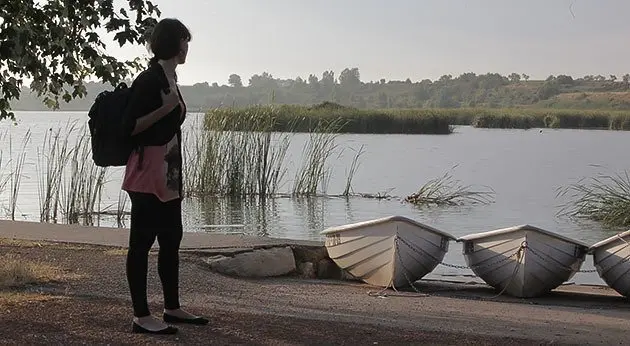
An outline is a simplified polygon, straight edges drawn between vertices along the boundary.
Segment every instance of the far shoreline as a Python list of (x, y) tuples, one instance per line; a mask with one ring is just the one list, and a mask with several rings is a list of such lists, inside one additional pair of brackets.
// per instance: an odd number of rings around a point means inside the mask
[[(454, 126), (471, 126), (476, 128), (499, 129), (568, 129), (630, 131), (630, 110), (596, 109), (564, 109), (523, 107), (501, 108), (457, 108), (357, 109), (333, 103), (326, 102), (321, 104), (310, 106), (281, 104), (240, 107), (226, 107), (205, 111), (189, 111), (190, 114), (203, 114), (206, 119), (229, 119), (233, 126), (214, 130), (253, 130), (265, 131), (270, 129), (244, 128), (234, 118), (249, 118), (253, 116), (264, 121), (274, 120), (273, 132), (308, 132), (318, 128), (336, 133), (393, 134), (451, 134)], [(19, 110), (11, 110), (17, 113), (30, 114), (41, 112), (58, 114), (69, 113), (86, 113), (90, 110), (73, 109), (69, 110), (42, 110), (35, 109)], [(327, 126), (332, 121), (345, 122), (345, 125), (334, 128)], [(16, 118), (19, 122), (19, 114)]]

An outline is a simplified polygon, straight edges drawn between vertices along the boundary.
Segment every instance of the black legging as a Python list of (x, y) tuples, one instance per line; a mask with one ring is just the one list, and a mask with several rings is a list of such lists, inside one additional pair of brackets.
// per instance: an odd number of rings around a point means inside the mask
[(156, 238), (159, 244), (158, 265), (158, 272), (162, 285), (164, 297), (164, 308), (169, 309), (179, 309), (179, 249), (183, 233), (181, 210), (181, 199), (165, 202), (161, 202), (155, 195), (135, 192), (128, 192), (132, 203), (129, 245), (126, 264), (127, 278), (130, 290), (135, 317), (144, 317), (150, 314), (147, 299), (147, 284), (148, 254)]

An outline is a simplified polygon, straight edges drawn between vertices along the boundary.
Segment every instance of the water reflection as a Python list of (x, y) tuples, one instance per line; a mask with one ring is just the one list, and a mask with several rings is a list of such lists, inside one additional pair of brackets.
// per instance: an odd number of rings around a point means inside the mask
[[(630, 132), (571, 130), (546, 130), (544, 136), (535, 131), (474, 129), (470, 127), (458, 127), (456, 134), (447, 136), (403, 135), (340, 135), (336, 141), (340, 148), (364, 146), (359, 168), (352, 182), (353, 192), (371, 194), (387, 191), (394, 195), (405, 196), (414, 192), (426, 181), (441, 176), (455, 166), (452, 175), (464, 185), (489, 186), (496, 192), (494, 204), (480, 206), (433, 208), (417, 208), (395, 199), (387, 200), (360, 198), (278, 198), (262, 200), (257, 198), (227, 198), (185, 199), (183, 206), (185, 229), (191, 231), (226, 233), (241, 233), (298, 239), (322, 240), (318, 232), (327, 227), (392, 215), (403, 215), (446, 231), (456, 236), (526, 223), (547, 229), (591, 244), (619, 231), (606, 229), (596, 222), (581, 222), (557, 217), (558, 206), (566, 201), (555, 196), (557, 188), (600, 173), (618, 174), (628, 167), (622, 159)], [(70, 118), (85, 122), (85, 112), (19, 112), (19, 126), (0, 125), (0, 132), (8, 130), (14, 139), (22, 138), (29, 129), (33, 135), (27, 154), (24, 174), (17, 201), (18, 219), (39, 221), (40, 210), (38, 192), (42, 177), (36, 166), (44, 135), (51, 128), (64, 127)], [(297, 165), (303, 156), (302, 145), (308, 137), (296, 133), (287, 154), (287, 173), (280, 192), (289, 192)], [(328, 187), (329, 194), (338, 194), (344, 191), (350, 151), (346, 150), (345, 154), (330, 161), (332, 175)], [(116, 209), (120, 188), (121, 168), (109, 170), (109, 180), (104, 188), (102, 204)], [(117, 227), (116, 216), (103, 216), (98, 221), (101, 225)], [(8, 202), (8, 190), (0, 194), (0, 218)], [(7, 138), (0, 138), (0, 150), (8, 147)], [(124, 225), (130, 225), (127, 216)]]
[[(327, 198), (291, 198), (287, 197), (269, 198), (257, 198), (209, 197), (204, 199), (194, 198), (186, 198), (183, 204), (185, 227), (188, 231), (197, 231), (227, 233), (239, 233), (263, 236), (271, 236), (290, 235), (294, 238), (301, 237), (297, 234), (313, 234), (317, 238), (316, 234), (326, 227)], [(346, 213), (351, 214), (351, 206), (349, 202), (345, 202)]]

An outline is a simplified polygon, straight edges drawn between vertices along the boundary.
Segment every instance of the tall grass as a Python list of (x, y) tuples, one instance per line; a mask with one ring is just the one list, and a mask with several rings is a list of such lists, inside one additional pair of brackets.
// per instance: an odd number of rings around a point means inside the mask
[[(290, 142), (290, 134), (276, 134), (271, 131), (275, 120), (258, 110), (243, 113), (239, 119), (215, 118), (205, 119), (203, 126), (193, 126), (192, 133), (184, 133), (184, 172), (186, 181), (184, 185), (187, 195), (206, 196), (229, 196), (240, 197), (256, 195), (265, 197), (276, 194), (281, 180), (287, 172), (284, 162)], [(232, 131), (232, 126), (238, 126), (242, 131)]]
[(417, 116), (424, 116), (428, 115), (447, 118), (449, 123), (455, 125), (469, 125), (479, 128), (516, 128), (520, 129), (539, 128), (591, 129), (630, 130), (630, 111), (577, 110), (526, 108), (491, 109), (487, 108), (455, 108), (453, 109), (431, 109), (417, 110)]
[(364, 152), (364, 145), (360, 145), (362, 146), (356, 151), (356, 153), (351, 162), (351, 165), (347, 174), (346, 183), (344, 191), (342, 195), (346, 197), (350, 195), (352, 181), (354, 176), (355, 176), (356, 172), (360, 165), (360, 160), (359, 162), (360, 157)]
[(579, 180), (578, 182), (558, 189), (557, 197), (568, 197), (569, 201), (562, 206), (557, 215), (571, 217), (588, 219), (600, 222), (606, 226), (611, 227), (630, 227), (630, 175), (626, 170), (623, 174), (609, 175), (601, 174), (593, 178)]
[(319, 189), (324, 194), (332, 172), (326, 164), (329, 159), (337, 148), (335, 141), (339, 129), (345, 124), (341, 119), (332, 119), (331, 121), (318, 123), (309, 136), (309, 140), (305, 143), (302, 156), (304, 160), (301, 166), (296, 172), (292, 194), (296, 196), (309, 196), (316, 195)]
[(345, 125), (336, 130), (341, 133), (367, 133), (382, 134), (389, 133), (412, 134), (448, 134), (452, 132), (452, 125), (469, 125), (480, 128), (516, 128), (520, 129), (539, 128), (600, 129), (617, 130), (630, 130), (630, 111), (606, 110), (586, 110), (535, 108), (490, 108), (406, 109), (362, 110), (328, 103), (311, 106), (281, 105), (218, 109), (208, 112), (207, 118), (236, 119), (227, 123), (227, 128), (239, 131), (238, 119), (248, 112), (255, 110), (265, 109), (268, 115), (277, 118), (273, 131), (311, 132), (320, 122), (332, 119), (344, 119)]
[[(2, 155), (5, 155), (3, 149), (4, 149), (1, 145), (0, 148), (0, 195), (2, 195), (4, 191), (9, 180), (10, 174), (7, 174), (6, 169), (6, 160), (4, 160), (4, 156)], [(8, 131), (3, 131), (5, 132), (0, 132), (0, 142), (4, 141), (5, 136), (6, 138)]]
[(122, 189), (119, 191), (118, 200), (116, 214), (116, 219), (118, 227), (124, 227), (125, 215), (129, 214), (126, 210), (126, 206), (128, 201), (129, 201), (129, 198), (126, 192), (125, 193)]
[(241, 120), (254, 112), (274, 119), (273, 126), (269, 131), (278, 132), (293, 132), (310, 133), (326, 127), (332, 122), (338, 122), (340, 126), (326, 129), (338, 133), (417, 134), (449, 134), (453, 131), (449, 123), (449, 119), (442, 116), (429, 114), (418, 116), (418, 110), (363, 110), (346, 107), (330, 103), (325, 103), (309, 107), (294, 105), (260, 105), (241, 108), (223, 108), (209, 111), (206, 116), (207, 122), (225, 121), (225, 129), (240, 131), (248, 129)]
[(55, 223), (59, 221), (59, 197), (63, 175), (64, 168), (69, 149), (69, 135), (73, 126), (66, 126), (65, 137), (62, 137), (60, 127), (54, 133), (52, 128), (45, 134), (42, 147), (37, 147), (37, 165), (36, 169), (39, 180), (38, 191), (40, 210), (40, 222), (53, 222)]
[(106, 168), (96, 166), (91, 159), (91, 146), (88, 129), (85, 125), (77, 130), (77, 138), (64, 161), (66, 162), (64, 173), (64, 178), (62, 182), (61, 195), (62, 211), (67, 223), (77, 223), (81, 220), (90, 225), (93, 221), (93, 215), (100, 213), (100, 205), (102, 193), (102, 188), (105, 183)]
[[(286, 122), (285, 126), (297, 127), (302, 126), (297, 118), (286, 119), (280, 116), (275, 106), (258, 106), (232, 113), (228, 116), (217, 116), (210, 113), (204, 117), (202, 128), (184, 135), (184, 167), (186, 195), (209, 196), (228, 196), (235, 197), (256, 196), (267, 197), (281, 195), (280, 189), (288, 172), (287, 152), (297, 131), (277, 132), (279, 122)], [(335, 141), (341, 127), (345, 126), (346, 121), (338, 118), (330, 118), (316, 122), (309, 130), (308, 138), (304, 144), (301, 160), (297, 165), (292, 187), (287, 194), (295, 196), (312, 196), (326, 191), (328, 181), (332, 173), (328, 163), (338, 147)]]
[(37, 148), (38, 156), (37, 170), (39, 179), (38, 190), (41, 222), (58, 222), (61, 220), (70, 223), (77, 223), (81, 221), (91, 224), (93, 215), (100, 213), (101, 196), (107, 170), (96, 166), (91, 159), (91, 148), (89, 138), (89, 133), (86, 126), (77, 127), (76, 122), (69, 122), (65, 128), (64, 135), (61, 134), (62, 128), (58, 128), (54, 133), (52, 129), (44, 136), (43, 146)]
[(31, 132), (29, 129), (22, 140), (22, 146), (17, 158), (14, 161), (13, 154), (12, 136), (9, 136), (9, 152), (11, 153), (10, 166), (11, 173), (9, 174), (11, 191), (9, 197), (9, 207), (8, 209), (11, 220), (15, 220), (15, 214), (17, 207), (17, 201), (21, 183), (23, 176), (23, 171), (25, 163), (26, 153), (26, 149), (31, 137)]
[(463, 185), (458, 181), (454, 180), (451, 173), (447, 172), (443, 176), (429, 180), (420, 187), (418, 191), (406, 197), (405, 201), (418, 206), (429, 206), (433, 205), (440, 206), (457, 206), (467, 204), (487, 204), (493, 201), (494, 191), (481, 191), (473, 190), (470, 185)]

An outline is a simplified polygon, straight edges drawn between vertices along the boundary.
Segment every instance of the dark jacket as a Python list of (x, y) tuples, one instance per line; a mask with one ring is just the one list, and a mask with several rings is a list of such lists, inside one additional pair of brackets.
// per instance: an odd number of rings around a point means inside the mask
[[(131, 133), (135, 126), (135, 120), (148, 114), (162, 106), (161, 90), (169, 91), (169, 86), (168, 81), (161, 65), (157, 63), (152, 64), (135, 79), (132, 85), (132, 92), (126, 110), (124, 117), (125, 128)], [(180, 104), (168, 114), (143, 132), (139, 133), (132, 137), (134, 146), (139, 149), (144, 146), (163, 145), (167, 143), (177, 134), (179, 142), (181, 139), (181, 125), (185, 119), (185, 116), (180, 118), (182, 110)], [(185, 104), (180, 95), (181, 104)]]
[[(123, 124), (127, 133), (131, 134), (135, 126), (135, 120), (148, 114), (162, 106), (161, 90), (170, 90), (167, 78), (161, 65), (157, 63), (152, 64), (136, 78), (132, 84), (132, 92), (125, 112)], [(181, 166), (182, 168), (182, 149), (181, 126), (185, 118), (186, 107), (180, 92), (180, 98), (181, 104), (174, 108), (169, 114), (165, 116), (146, 130), (131, 137), (134, 148), (140, 154), (139, 167), (142, 170), (143, 152), (144, 146), (153, 146), (166, 145), (176, 134), (179, 148), (176, 160), (180, 170), (179, 175), (180, 196), (182, 193), (183, 184)], [(184, 114), (182, 117), (182, 105), (184, 105)]]

